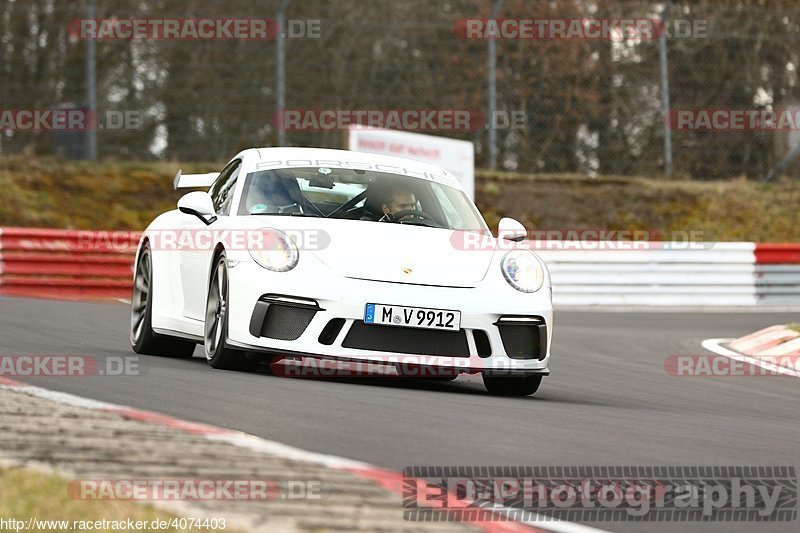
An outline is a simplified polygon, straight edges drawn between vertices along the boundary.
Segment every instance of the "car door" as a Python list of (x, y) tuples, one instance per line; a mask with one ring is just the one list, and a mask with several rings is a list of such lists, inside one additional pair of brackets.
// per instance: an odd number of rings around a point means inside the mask
[[(187, 242), (195, 243), (196, 245), (180, 248), (180, 267), (182, 290), (184, 298), (184, 316), (197, 320), (204, 320), (206, 302), (208, 278), (213, 252), (213, 240), (209, 238), (186, 238)], [(210, 233), (217, 229), (224, 227), (230, 212), (232, 198), (242, 162), (239, 158), (227, 165), (212, 186), (209, 192), (218, 218), (215, 222), (208, 226), (196, 216), (185, 214), (182, 220), (183, 224), (182, 230), (195, 236), (199, 233), (206, 232)]]

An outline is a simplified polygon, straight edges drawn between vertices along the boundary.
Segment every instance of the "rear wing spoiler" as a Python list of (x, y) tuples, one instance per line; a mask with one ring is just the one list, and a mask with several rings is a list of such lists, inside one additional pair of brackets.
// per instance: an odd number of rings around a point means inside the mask
[(173, 181), (173, 185), (175, 190), (183, 188), (207, 188), (211, 186), (219, 175), (218, 172), (203, 174), (190, 174), (182, 175), (180, 168), (177, 172)]

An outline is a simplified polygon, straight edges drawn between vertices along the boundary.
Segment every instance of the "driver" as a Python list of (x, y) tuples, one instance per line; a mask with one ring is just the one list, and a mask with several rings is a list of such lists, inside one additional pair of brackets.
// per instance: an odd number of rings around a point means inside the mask
[(383, 215), (378, 221), (393, 221), (396, 214), (405, 211), (415, 211), (417, 208), (415, 195), (411, 189), (402, 185), (397, 185), (393, 187), (390, 187), (385, 196), (382, 203), (382, 209)]

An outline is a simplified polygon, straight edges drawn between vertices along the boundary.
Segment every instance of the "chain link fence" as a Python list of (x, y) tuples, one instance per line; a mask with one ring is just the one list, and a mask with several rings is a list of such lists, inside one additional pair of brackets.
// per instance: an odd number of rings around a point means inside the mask
[[(771, 127), (665, 127), (665, 93), (673, 110), (773, 111), (800, 107), (797, 72), (800, 61), (800, 9), (791, 1), (704, 0), (675, 2), (588, 0), (496, 1), (497, 17), (508, 20), (568, 21), (666, 21), (667, 37), (628, 35), (519, 38), (506, 34), (496, 41), (496, 115), (489, 115), (490, 41), (486, 33), (468, 39), (463, 30), (470, 21), (487, 29), (493, 3), (467, 0), (228, 1), (102, 0), (0, 0), (0, 107), (5, 114), (0, 123), (0, 154), (74, 152), (87, 136), (87, 131), (55, 132), (19, 127), (19, 111), (88, 107), (87, 47), (94, 45), (96, 61), (97, 141), (99, 157), (132, 160), (224, 161), (243, 147), (290, 145), (345, 147), (345, 134), (340, 127), (303, 126), (280, 130), (279, 94), (283, 86), (285, 110), (308, 112), (370, 110), (470, 110), (483, 115), (479, 127), (425, 132), (474, 141), (478, 168), (490, 164), (490, 128), (495, 127), (497, 169), (516, 172), (689, 177), (694, 179), (763, 178), (799, 143), (800, 123)], [(283, 39), (191, 38), (89, 39), (75, 29), (92, 4), (101, 20), (277, 19), (284, 8)], [(670, 172), (664, 131), (669, 131), (673, 164)], [(785, 167), (789, 173), (798, 173), (799, 160)]]

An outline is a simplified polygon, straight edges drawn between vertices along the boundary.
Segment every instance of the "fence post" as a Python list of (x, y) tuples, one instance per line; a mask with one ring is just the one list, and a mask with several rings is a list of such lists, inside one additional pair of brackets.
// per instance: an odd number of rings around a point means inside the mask
[(285, 107), (285, 44), (284, 39), (285, 13), (290, 0), (281, 0), (276, 19), (278, 33), (276, 37), (276, 112), (278, 132), (278, 146), (285, 146), (286, 142), (286, 135), (284, 125), (282, 119), (282, 113)]
[[(491, 35), (488, 40), (488, 102), (487, 125), (489, 130), (488, 135), (489, 168), (493, 170), (497, 168), (497, 135), (494, 119), (496, 108), (496, 35)], [(495, 0), (491, 13), (490, 19), (495, 19), (497, 15), (502, 7), (504, 0)]]
[[(97, 117), (96, 92), (96, 64), (95, 43), (93, 37), (86, 40), (87, 47), (86, 54), (86, 91), (87, 105), (90, 116)], [(88, 128), (86, 132), (86, 158), (91, 161), (96, 161), (97, 157), (97, 150), (96, 121), (92, 117), (91, 121), (87, 121)], [(86, 18), (90, 20), (95, 18), (95, 0), (86, 0)]]
[(659, 39), (661, 90), (662, 96), (662, 108), (664, 123), (664, 172), (667, 177), (672, 175), (673, 160), (670, 116), (669, 74), (668, 69), (667, 40), (667, 27), (669, 23), (669, 11), (672, 5), (671, 0), (667, 0), (664, 5), (661, 20), (662, 26)]

